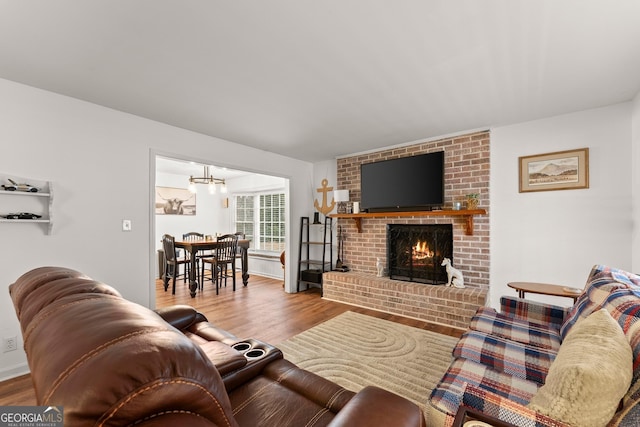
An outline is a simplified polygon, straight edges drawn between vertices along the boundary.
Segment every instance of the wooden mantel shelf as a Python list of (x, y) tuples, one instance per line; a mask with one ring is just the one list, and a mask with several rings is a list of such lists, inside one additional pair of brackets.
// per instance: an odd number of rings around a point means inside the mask
[(402, 217), (419, 217), (442, 216), (464, 216), (466, 219), (466, 235), (473, 235), (474, 228), (473, 219), (475, 215), (485, 215), (487, 210), (481, 209), (476, 209), (474, 210), (445, 210), (423, 211), (395, 212), (362, 213), (354, 214), (330, 214), (329, 217), (343, 219), (352, 219), (355, 221), (358, 232), (362, 233), (362, 219), (365, 218)]

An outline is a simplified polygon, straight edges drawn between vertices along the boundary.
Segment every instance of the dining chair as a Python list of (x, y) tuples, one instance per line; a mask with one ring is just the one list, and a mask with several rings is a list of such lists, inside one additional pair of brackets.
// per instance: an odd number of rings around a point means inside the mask
[[(204, 240), (204, 234), (197, 232), (190, 232), (182, 234), (183, 241), (193, 241)], [(204, 253), (198, 252), (196, 256), (196, 267), (195, 271), (196, 275), (196, 280), (200, 285), (200, 276), (199, 278), (200, 270), (200, 261), (204, 256), (208, 257), (212, 255), (212, 253)], [(189, 262), (186, 267), (185, 282), (189, 274), (191, 266), (190, 260), (191, 254), (187, 251), (185, 251), (185, 257)]]
[(164, 234), (162, 240), (165, 263), (164, 273), (165, 275), (164, 279), (165, 292), (167, 291), (168, 285), (168, 278), (172, 277), (172, 294), (175, 294), (176, 286), (176, 277), (180, 275), (179, 270), (179, 265), (185, 265), (183, 272), (186, 278), (187, 271), (187, 267), (185, 267), (191, 263), (185, 258), (178, 258), (175, 247), (175, 239), (172, 235)]
[[(227, 277), (232, 277), (234, 292), (236, 288), (235, 265), (238, 237), (233, 234), (227, 234), (217, 238), (217, 243), (214, 256), (210, 258), (202, 258), (202, 272), (201, 277), (205, 280), (205, 264), (211, 264), (211, 280), (215, 282), (216, 288), (216, 295), (218, 295), (223, 279), (226, 288)], [(229, 266), (231, 266), (231, 272), (229, 273)]]
[[(247, 237), (246, 236), (244, 232), (237, 232), (233, 234), (237, 237), (237, 240), (243, 240)], [(241, 259), (242, 257), (242, 250), (240, 246), (236, 245), (236, 259)]]

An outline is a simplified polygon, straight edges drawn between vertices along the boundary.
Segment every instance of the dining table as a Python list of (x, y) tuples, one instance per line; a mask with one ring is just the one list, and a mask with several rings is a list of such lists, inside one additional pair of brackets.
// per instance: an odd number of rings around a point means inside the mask
[[(184, 249), (185, 251), (189, 252), (190, 256), (189, 284), (190, 294), (193, 299), (196, 295), (197, 291), (199, 287), (196, 274), (197, 264), (197, 254), (201, 251), (214, 251), (219, 243), (214, 239), (210, 240), (204, 239), (199, 240), (195, 240), (175, 241), (175, 247)], [(237, 245), (240, 250), (242, 279), (243, 285), (247, 286), (249, 277), (248, 270), (248, 251), (251, 241), (247, 239), (238, 239)], [(235, 283), (232, 291), (235, 291)]]

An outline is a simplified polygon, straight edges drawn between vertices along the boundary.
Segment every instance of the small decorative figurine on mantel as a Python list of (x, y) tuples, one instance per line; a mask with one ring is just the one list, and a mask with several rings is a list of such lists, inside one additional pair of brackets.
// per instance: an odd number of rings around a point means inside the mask
[(377, 257), (376, 265), (377, 273), (377, 277), (383, 277), (384, 271), (384, 264), (380, 257)]
[(456, 288), (465, 288), (463, 275), (461, 271), (453, 267), (449, 258), (444, 258), (440, 266), (445, 266), (448, 278), (448, 282), (445, 286), (452, 286)]
[(479, 194), (477, 193), (471, 193), (465, 195), (467, 203), (467, 210), (474, 210), (478, 209), (479, 199)]

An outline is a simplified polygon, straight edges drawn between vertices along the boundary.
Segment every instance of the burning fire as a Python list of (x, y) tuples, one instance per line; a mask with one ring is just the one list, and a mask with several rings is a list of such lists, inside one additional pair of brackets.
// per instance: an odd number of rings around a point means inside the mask
[(427, 242), (419, 242), (413, 247), (413, 257), (417, 260), (421, 260), (434, 257), (434, 252), (430, 250), (429, 246), (428, 246)]

